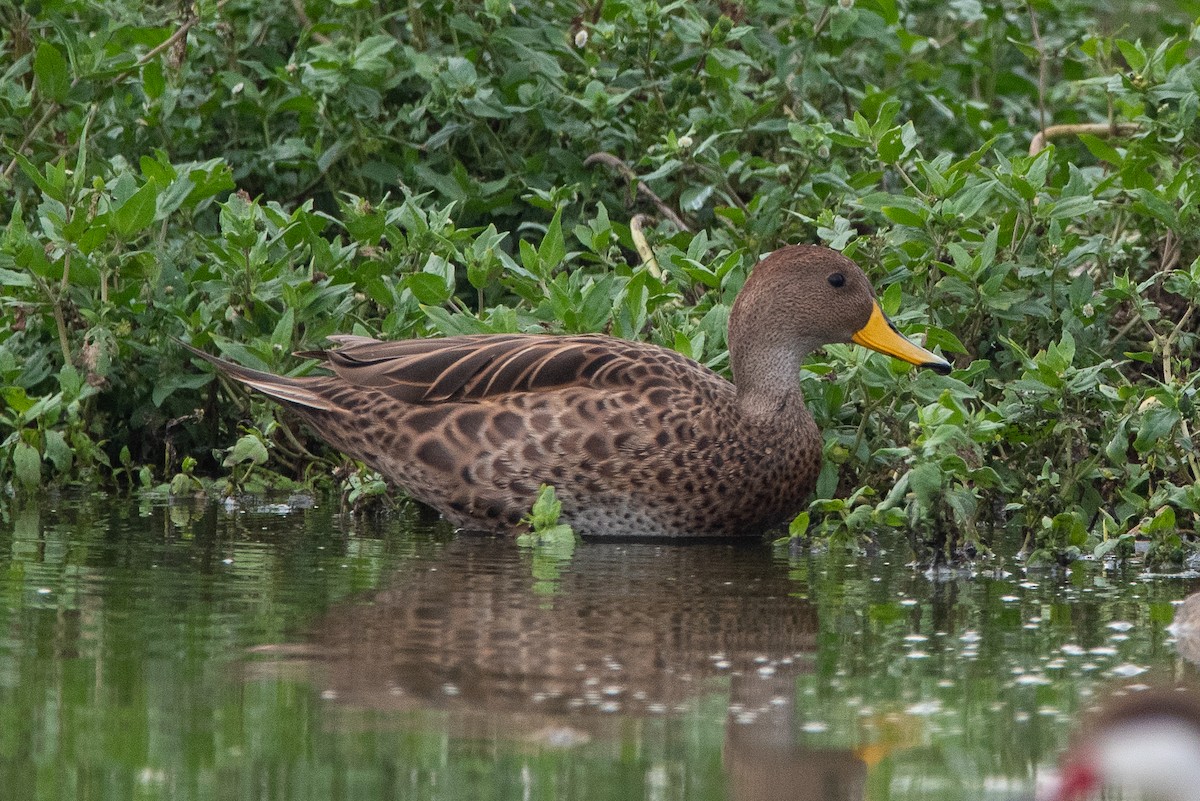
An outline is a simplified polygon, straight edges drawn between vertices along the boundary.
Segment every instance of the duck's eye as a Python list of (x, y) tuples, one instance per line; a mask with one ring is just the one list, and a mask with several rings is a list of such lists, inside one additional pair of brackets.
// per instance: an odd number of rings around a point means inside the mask
[(841, 288), (845, 283), (845, 277), (843, 273), (839, 272), (836, 272), (828, 276), (827, 280), (830, 285), (835, 288)]

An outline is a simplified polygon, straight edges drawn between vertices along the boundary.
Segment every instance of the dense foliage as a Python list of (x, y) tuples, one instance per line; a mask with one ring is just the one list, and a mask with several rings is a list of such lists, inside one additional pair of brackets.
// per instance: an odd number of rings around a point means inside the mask
[[(163, 3), (49, 1), (0, 8), (0, 481), (19, 494), (51, 483), (96, 482), (189, 491), (197, 474), (224, 473), (236, 488), (267, 471), (316, 480), (341, 461), (269, 402), (223, 389), (172, 342), (177, 336), (255, 367), (294, 373), (312, 366), (289, 355), (341, 330), (399, 338), (483, 331), (598, 331), (664, 343), (723, 371), (728, 307), (757, 257), (787, 242), (825, 242), (864, 265), (898, 323), (956, 361), (952, 377), (915, 372), (884, 357), (837, 345), (811, 359), (802, 384), (827, 441), (810, 531), (848, 537), (912, 522), (918, 551), (987, 547), (999, 530), (1022, 531), (1039, 558), (1061, 558), (1086, 549), (1129, 551), (1135, 534), (1152, 538), (1151, 562), (1180, 561), (1200, 510), (1200, 468), (1194, 444), (1197, 342), (1200, 66), (1193, 62), (1196, 2), (1139, 14), (1082, 0), (746, 2), (414, 0), (394, 10), (365, 0)], [(372, 475), (349, 466), (335, 475), (356, 498), (379, 491)]]

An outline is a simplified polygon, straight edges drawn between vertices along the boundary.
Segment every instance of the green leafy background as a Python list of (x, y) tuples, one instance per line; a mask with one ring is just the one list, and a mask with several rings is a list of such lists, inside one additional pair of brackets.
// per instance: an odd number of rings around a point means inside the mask
[[(311, 366), (289, 355), (341, 330), (402, 337), (497, 331), (597, 331), (662, 343), (725, 372), (727, 312), (749, 268), (761, 255), (789, 242), (823, 242), (862, 263), (898, 324), (954, 359), (952, 377), (921, 373), (852, 347), (831, 346), (811, 359), (801, 381), (825, 437), (826, 463), (808, 521), (792, 532), (855, 541), (885, 527), (907, 528), (922, 556), (988, 551), (1001, 531), (1020, 532), (1035, 559), (1058, 560), (1089, 551), (1126, 556), (1138, 534), (1151, 539), (1150, 565), (1184, 560), (1200, 506), (1200, 471), (1195, 448), (1197, 241), (1197, 3), (1041, 1), (608, 2), (266, 2), (130, 3), (50, 0), (0, 7), (0, 478), (16, 494), (54, 483), (160, 489), (193, 487), (192, 473), (223, 475), (234, 490), (275, 475), (319, 483), (342, 461), (272, 405), (241, 393), (227, 394), (171, 340), (177, 336), (257, 368), (293, 373)], [(352, 468), (334, 480), (357, 501), (378, 494), (380, 482)], [(1030, 142), (1045, 125), (1099, 123), (1095, 130), (1050, 137), (1048, 148), (1030, 156)], [(638, 257), (630, 222), (641, 213), (658, 269)]]

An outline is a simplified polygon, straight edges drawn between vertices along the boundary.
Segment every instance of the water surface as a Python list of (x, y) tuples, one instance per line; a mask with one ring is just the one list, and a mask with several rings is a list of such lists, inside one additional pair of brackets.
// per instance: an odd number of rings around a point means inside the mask
[(79, 498), (50, 500), (21, 509), (0, 526), (0, 788), (19, 799), (875, 799), (1009, 799), (1023, 796), (1066, 741), (1074, 714), (1097, 693), (1195, 675), (1166, 632), (1176, 602), (1198, 587), (1196, 577), (1150, 577), (1089, 564), (1064, 572), (1025, 572), (1021, 567), (931, 575), (912, 569), (900, 540), (869, 557), (833, 552), (795, 555), (766, 545), (582, 544), (567, 559), (516, 547), (510, 540), (464, 536), (403, 516), (359, 521), (324, 507), (189, 505)]

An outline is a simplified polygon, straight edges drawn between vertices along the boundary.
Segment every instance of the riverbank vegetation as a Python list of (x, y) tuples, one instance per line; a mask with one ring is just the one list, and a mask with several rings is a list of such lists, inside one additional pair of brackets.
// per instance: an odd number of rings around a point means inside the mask
[(49, 0), (0, 9), (0, 478), (9, 498), (50, 486), (86, 485), (188, 494), (218, 475), (235, 491), (277, 475), (305, 485), (329, 481), (355, 503), (380, 493), (379, 479), (331, 452), (273, 403), (222, 386), (173, 342), (178, 337), (256, 368), (295, 373), (313, 365), (291, 355), (341, 331), (391, 338), (508, 331), (599, 332), (663, 343), (724, 372), (726, 317), (746, 273), (759, 256), (789, 242), (817, 242), (842, 251), (865, 267), (900, 327), (942, 351), (958, 368), (948, 378), (851, 347), (829, 347), (810, 360), (801, 382), (825, 438), (825, 465), (803, 536), (855, 541), (886, 528), (905, 528), (921, 558), (988, 552), (1004, 531), (1020, 534), (1035, 561), (1133, 553), (1135, 539), (1149, 540), (1148, 565), (1181, 565), (1200, 514), (1200, 462), (1196, 449), (1198, 250), (1197, 4), (1093, 3), (1080, 0), (760, 2), (414, 0), (396, 9), (359, 0), (330, 3), (234, 0), (134, 4)]

